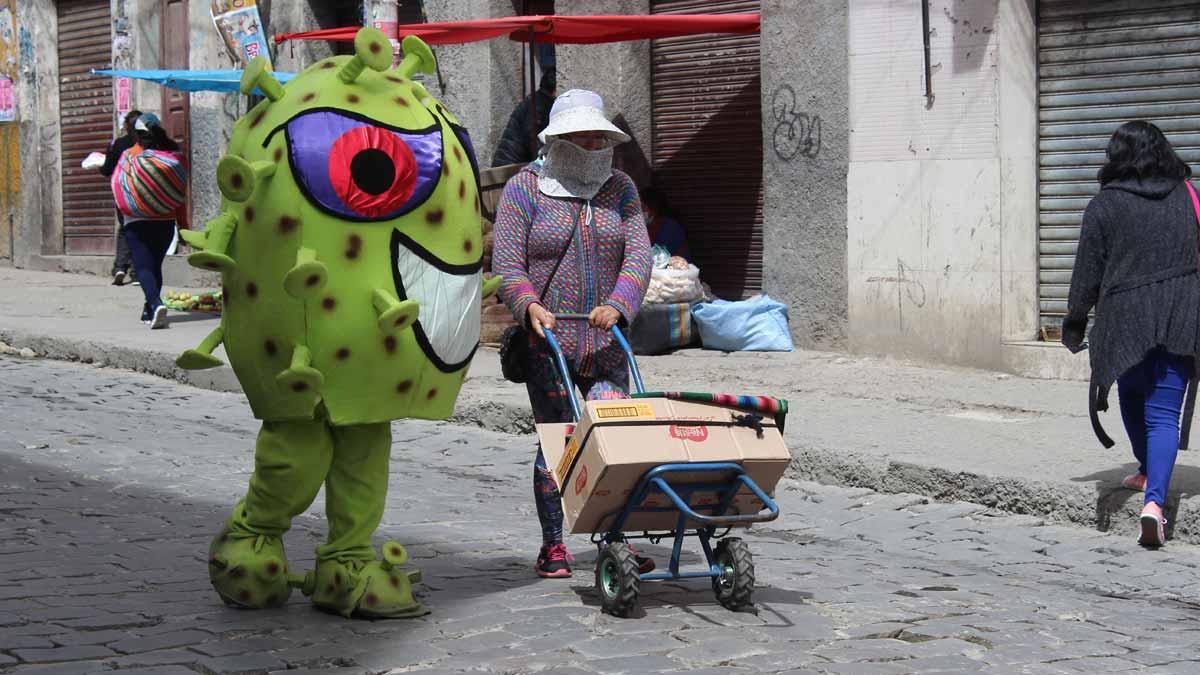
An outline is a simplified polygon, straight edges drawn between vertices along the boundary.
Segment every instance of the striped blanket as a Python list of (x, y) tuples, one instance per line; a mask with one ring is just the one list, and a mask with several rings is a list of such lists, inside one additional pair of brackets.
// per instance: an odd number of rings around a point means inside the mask
[(669, 399), (713, 404), (745, 411), (759, 413), (773, 417), (782, 435), (785, 421), (788, 410), (788, 400), (773, 397), (689, 392), (646, 392), (641, 394), (632, 394), (631, 398), (665, 398)]
[(177, 209), (184, 204), (186, 198), (187, 176), (182, 160), (176, 153), (165, 151), (145, 150), (135, 146), (122, 154), (111, 180), (113, 195), (118, 208), (127, 219), (140, 219), (161, 220), (172, 219)]

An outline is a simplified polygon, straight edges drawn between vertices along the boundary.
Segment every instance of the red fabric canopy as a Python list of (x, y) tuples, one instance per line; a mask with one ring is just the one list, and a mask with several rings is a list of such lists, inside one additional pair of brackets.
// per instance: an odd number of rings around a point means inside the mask
[[(525, 16), (483, 20), (399, 25), (396, 38), (414, 34), (430, 45), (458, 44), (492, 39), (506, 35), (514, 40), (529, 41), (531, 29), (536, 42), (561, 44), (591, 44), (648, 39), (707, 33), (753, 34), (760, 31), (760, 14), (639, 15)], [(352, 41), (361, 27), (346, 27), (333, 29), (275, 35), (276, 43), (294, 40)]]

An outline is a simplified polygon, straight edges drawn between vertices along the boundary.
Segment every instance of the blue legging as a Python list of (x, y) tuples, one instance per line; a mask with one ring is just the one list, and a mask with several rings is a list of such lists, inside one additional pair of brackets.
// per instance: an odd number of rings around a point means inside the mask
[(163, 280), (162, 264), (174, 236), (175, 223), (171, 220), (143, 221), (127, 222), (124, 226), (124, 232), (139, 283), (146, 299), (145, 312), (153, 312), (161, 303), (161, 291)]
[(1118, 387), (1122, 417), (1135, 457), (1139, 463), (1139, 472), (1147, 476), (1145, 503), (1164, 505), (1179, 447), (1179, 428), (1180, 414), (1187, 385), (1194, 372), (1194, 365), (1191, 357), (1182, 357), (1157, 350), (1148, 355), (1146, 359), (1119, 378)]

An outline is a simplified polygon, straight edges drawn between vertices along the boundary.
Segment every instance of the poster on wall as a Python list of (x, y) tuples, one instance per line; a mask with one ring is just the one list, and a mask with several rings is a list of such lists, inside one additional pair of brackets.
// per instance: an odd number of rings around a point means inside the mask
[(12, 80), (4, 75), (0, 75), (0, 122), (12, 122), (16, 120), (16, 92)]
[(4, 0), (0, 0), (0, 122), (11, 122), (16, 120), (16, 98), (15, 87), (8, 74), (15, 74), (17, 70), (17, 48), (13, 15), (8, 3)]
[(132, 82), (131, 78), (121, 77), (116, 79), (116, 125), (119, 130), (123, 124), (125, 116), (132, 110), (132, 97), (131, 93), (132, 87)]
[(254, 57), (261, 56), (270, 61), (268, 47), (261, 20), (255, 0), (212, 0), (211, 11), (214, 23), (237, 66), (245, 67)]

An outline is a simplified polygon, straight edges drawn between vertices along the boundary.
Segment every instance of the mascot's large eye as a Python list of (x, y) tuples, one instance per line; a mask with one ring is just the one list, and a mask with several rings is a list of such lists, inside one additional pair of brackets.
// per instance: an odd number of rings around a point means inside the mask
[(360, 221), (388, 220), (402, 215), (421, 205), (433, 191), (441, 175), (442, 155), (442, 135), (437, 127), (416, 131), (394, 129), (373, 121), (329, 110), (304, 112), (286, 123), (286, 129), (292, 169), (301, 190), (315, 206), (341, 219)]

